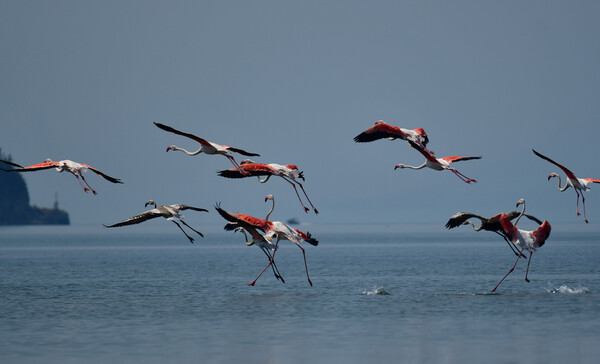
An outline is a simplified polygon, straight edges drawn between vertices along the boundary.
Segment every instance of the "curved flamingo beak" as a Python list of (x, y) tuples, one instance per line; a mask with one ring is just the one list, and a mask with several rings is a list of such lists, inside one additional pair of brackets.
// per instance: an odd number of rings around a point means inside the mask
[(175, 148), (173, 147), (175, 146), (171, 145), (166, 148), (166, 152), (170, 151), (171, 150)]

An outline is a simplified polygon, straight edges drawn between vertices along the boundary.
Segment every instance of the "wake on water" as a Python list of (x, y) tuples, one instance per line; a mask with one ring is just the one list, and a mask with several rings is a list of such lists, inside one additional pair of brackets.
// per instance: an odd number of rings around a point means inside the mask
[(575, 288), (571, 288), (566, 285), (562, 285), (558, 287), (555, 287), (552, 283), (548, 282), (547, 287), (545, 287), (548, 293), (570, 294), (580, 294), (589, 293), (589, 289), (586, 287), (579, 286)]

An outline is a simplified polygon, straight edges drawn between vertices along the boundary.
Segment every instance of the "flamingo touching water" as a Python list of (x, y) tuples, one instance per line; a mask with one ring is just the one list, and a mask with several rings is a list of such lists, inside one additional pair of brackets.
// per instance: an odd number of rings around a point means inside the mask
[[(60, 173), (61, 172), (67, 171), (74, 175), (84, 190), (85, 192), (92, 191), (95, 196), (97, 193), (87, 182), (84, 177), (83, 173), (89, 169), (90, 170), (107, 180), (113, 183), (124, 183), (121, 181), (113, 177), (109, 176), (94, 168), (86, 164), (79, 163), (69, 160), (53, 161), (50, 159), (46, 159), (45, 162), (25, 167), (9, 161), (4, 160), (0, 160), (2, 162), (17, 168), (11, 169), (3, 169), (4, 171), (13, 172), (28, 172), (54, 168)], [(83, 181), (86, 186), (81, 182)]]
[(208, 212), (208, 209), (194, 207), (183, 204), (162, 205), (158, 206), (154, 200), (149, 200), (145, 205), (145, 207), (149, 205), (154, 205), (154, 208), (134, 216), (123, 221), (112, 225), (104, 225), (105, 227), (110, 228), (136, 224), (158, 217), (162, 217), (175, 223), (178, 227), (185, 235), (189, 240), (191, 244), (195, 240), (185, 232), (179, 223), (180, 222), (201, 236), (204, 237), (202, 233), (194, 229), (183, 220), (183, 216), (180, 215), (180, 211), (187, 210), (201, 211)]
[(181, 151), (191, 156), (203, 153), (211, 155), (220, 154), (228, 158), (235, 167), (239, 169), (239, 165), (230, 153), (232, 152), (248, 156), (260, 156), (259, 154), (251, 153), (241, 149), (223, 145), (216, 144), (194, 135), (177, 130), (169, 126), (160, 123), (154, 122), (155, 125), (161, 129), (175, 134), (187, 137), (200, 143), (200, 148), (193, 152), (191, 152), (173, 145), (168, 146), (166, 151), (175, 150)]
[[(517, 225), (519, 220), (523, 215), (523, 210), (517, 218), (514, 225), (506, 214), (500, 214), (499, 220), (504, 234), (515, 244), (520, 247), (519, 255), (510, 270), (509, 270), (492, 290), (493, 293), (503, 281), (514, 269), (524, 249), (528, 250), (530, 254), (525, 276), (526, 282), (529, 282), (528, 275), (529, 267), (532, 260), (533, 252), (535, 251), (543, 245), (550, 235), (551, 230), (551, 226), (547, 221), (543, 221), (541, 225), (536, 230), (528, 231), (518, 229)], [(517, 203), (517, 207), (524, 202), (524, 199), (520, 199)]]
[[(500, 217), (503, 213), (496, 214), (490, 218), (486, 218), (476, 214), (467, 212), (459, 212), (450, 217), (445, 227), (449, 229), (455, 228), (461, 225), (471, 225), (474, 231), (478, 231), (485, 230), (494, 232), (503, 237), (513, 252), (518, 256), (517, 248), (505, 233), (500, 222)], [(531, 215), (525, 213), (525, 204), (523, 201), (523, 211), (520, 212), (515, 210), (505, 214), (511, 222), (513, 220), (522, 214), (531, 220), (541, 225), (542, 221)], [(481, 223), (479, 227), (477, 227), (468, 219), (475, 218), (479, 219)], [(525, 255), (522, 256), (526, 259)]]
[(459, 172), (454, 168), (450, 167), (451, 163), (460, 161), (477, 159), (481, 159), (481, 156), (469, 157), (464, 157), (450, 156), (441, 158), (437, 158), (431, 153), (419, 145), (414, 142), (409, 140), (410, 145), (412, 146), (425, 156), (426, 160), (422, 165), (418, 166), (413, 166), (401, 164), (397, 164), (394, 169), (400, 168), (421, 169), (425, 167), (431, 168), (435, 170), (450, 170), (455, 174), (463, 181), (467, 183), (478, 182), (474, 179), (472, 179)]
[[(250, 160), (243, 160), (238, 168), (234, 168), (226, 170), (219, 171), (218, 174), (223, 177), (230, 178), (242, 178), (254, 176), (257, 176), (260, 183), (264, 183), (268, 181), (271, 176), (278, 176), (280, 177), (292, 185), (305, 212), (310, 210), (304, 205), (296, 187), (296, 183), (301, 189), (316, 215), (319, 211), (315, 208), (304, 189), (302, 184), (298, 180), (300, 179), (305, 180), (303, 172), (299, 170), (297, 166), (293, 164), (283, 165), (273, 163), (271, 164), (256, 163)], [(265, 176), (265, 178), (261, 180), (260, 176)]]
[(385, 138), (392, 140), (398, 139), (407, 140), (411, 140), (425, 148), (425, 147), (429, 141), (427, 134), (423, 128), (418, 128), (413, 130), (401, 128), (397, 126), (392, 126), (379, 119), (373, 126), (354, 137), (354, 141), (358, 143), (369, 142)]
[(581, 193), (583, 209), (583, 214), (585, 222), (588, 223), (586, 215), (585, 206), (585, 198), (583, 192), (590, 190), (589, 183), (600, 183), (600, 180), (591, 178), (579, 178), (574, 175), (575, 174), (562, 165), (543, 155), (532, 149), (535, 155), (559, 167), (566, 173), (567, 179), (564, 187), (560, 186), (561, 182), (561, 178), (558, 174), (553, 172), (548, 175), (548, 180), (554, 177), (558, 177), (558, 188), (561, 192), (567, 190), (570, 186), (574, 189), (577, 195), (576, 214), (577, 216), (581, 215), (578, 209), (579, 198)]
[(254, 217), (249, 215), (237, 213), (231, 213), (222, 209), (218, 203), (215, 207), (218, 213), (229, 222), (225, 227), (226, 230), (235, 229), (239, 227), (243, 228), (249, 231), (254, 230), (263, 232), (262, 237), (269, 243), (274, 245), (272, 257), (269, 263), (249, 285), (253, 287), (258, 279), (271, 264), (273, 264), (275, 254), (280, 240), (289, 240), (298, 246), (302, 250), (306, 273), (309, 284), (313, 286), (309, 276), (304, 248), (300, 244), (301, 241), (305, 241), (310, 244), (316, 246), (318, 245), (318, 241), (311, 236), (310, 233), (305, 233), (297, 229), (295, 229), (284, 223), (279, 221), (270, 221)]

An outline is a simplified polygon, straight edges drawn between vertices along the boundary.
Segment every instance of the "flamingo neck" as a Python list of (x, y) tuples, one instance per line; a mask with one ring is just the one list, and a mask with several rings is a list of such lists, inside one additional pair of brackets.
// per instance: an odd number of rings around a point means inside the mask
[(272, 206), (270, 210), (267, 215), (266, 214), (265, 220), (269, 220), (269, 218), (271, 214), (274, 210), (275, 206), (275, 202), (273, 198), (271, 198), (272, 204)]
[(523, 208), (521, 212), (515, 221), (514, 226), (517, 226), (519, 221), (524, 214), (526, 206), (525, 205), (525, 201), (521, 204), (523, 204)]
[(419, 166), (404, 165), (403, 164), (401, 168), (405, 168), (414, 169), (416, 170), (421, 169), (427, 166), (427, 162), (423, 163), (423, 164)]
[(184, 149), (173, 145), (171, 149), (181, 151), (191, 156), (199, 154), (202, 152), (202, 147), (201, 147), (197, 150), (195, 152), (191, 152)]

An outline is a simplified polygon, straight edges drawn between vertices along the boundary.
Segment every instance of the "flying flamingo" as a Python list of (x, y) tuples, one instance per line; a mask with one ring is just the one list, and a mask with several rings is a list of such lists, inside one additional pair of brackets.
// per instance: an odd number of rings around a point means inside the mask
[[(4, 171), (13, 172), (28, 172), (54, 168), (60, 173), (61, 172), (67, 171), (74, 175), (84, 190), (85, 192), (92, 191), (95, 196), (97, 193), (86, 181), (83, 175), (88, 169), (99, 175), (105, 179), (113, 183), (124, 183), (118, 179), (111, 177), (88, 165), (79, 163), (69, 160), (53, 161), (48, 158), (45, 162), (25, 167), (9, 161), (4, 160), (0, 160), (2, 162), (17, 168), (11, 169), (3, 169)], [(81, 181), (83, 180), (86, 186)]]
[[(304, 205), (295, 185), (296, 184), (301, 188), (306, 198), (316, 214), (318, 214), (318, 210), (315, 208), (304, 189), (302, 184), (297, 180), (300, 179), (305, 180), (303, 172), (299, 170), (297, 166), (293, 164), (283, 165), (271, 163), (271, 164), (256, 163), (250, 160), (243, 160), (238, 168), (234, 168), (217, 172), (219, 175), (228, 178), (242, 178), (254, 176), (257, 176), (260, 183), (264, 183), (268, 181), (271, 176), (278, 176), (280, 177), (292, 185), (305, 212), (310, 210)], [(259, 178), (262, 176), (267, 176), (263, 179)]]
[(187, 210), (201, 211), (208, 212), (208, 209), (194, 207), (183, 204), (162, 205), (158, 206), (154, 200), (150, 200), (145, 204), (145, 208), (149, 205), (154, 205), (154, 208), (134, 216), (123, 221), (112, 225), (104, 225), (105, 227), (110, 228), (138, 224), (157, 217), (162, 217), (175, 223), (192, 244), (195, 240), (185, 232), (179, 223), (180, 222), (201, 236), (204, 237), (202, 233), (194, 229), (183, 220), (183, 216), (180, 215), (180, 211)]
[[(223, 228), (226, 230), (232, 230), (235, 232), (241, 232), (244, 236), (246, 245), (249, 246), (255, 245), (259, 247), (267, 256), (270, 262), (272, 262), (271, 266), (275, 277), (283, 283), (285, 283), (285, 281), (281, 275), (275, 263), (271, 252), (274, 252), (275, 248), (275, 245), (268, 242), (265, 239), (256, 229), (248, 227), (242, 227), (235, 223), (229, 223)], [(252, 240), (248, 240), (248, 235), (247, 237), (246, 230), (251, 234)]]
[[(512, 242), (520, 247), (519, 255), (511, 268), (491, 291), (494, 292), (502, 282), (514, 269), (524, 249), (528, 250), (530, 254), (525, 277), (525, 281), (529, 283), (528, 274), (529, 268), (532, 258), (534, 250), (535, 251), (543, 245), (550, 235), (551, 227), (548, 221), (544, 221), (536, 230), (530, 231), (520, 230), (517, 226), (519, 219), (523, 216), (523, 212), (521, 212), (514, 225), (506, 214), (501, 213), (499, 219), (504, 233)], [(524, 202), (524, 199), (520, 199), (517, 203), (517, 207)]]
[[(503, 238), (514, 253), (519, 256), (515, 245), (505, 233), (500, 222), (500, 217), (503, 213), (496, 214), (490, 218), (486, 218), (476, 214), (467, 212), (459, 212), (450, 217), (445, 227), (449, 229), (455, 228), (461, 225), (471, 225), (474, 231), (478, 231), (485, 230), (494, 232), (503, 237)], [(520, 214), (541, 225), (542, 221), (531, 215), (525, 213), (525, 202), (523, 202), (523, 211), (520, 212), (515, 210), (509, 212), (505, 214), (509, 219), (511, 221), (520, 216)], [(468, 219), (475, 218), (479, 219), (481, 223), (479, 227), (477, 227)], [(527, 259), (525, 255), (521, 255), (526, 259)]]
[(161, 129), (172, 133), (190, 138), (200, 143), (200, 148), (193, 152), (191, 152), (173, 145), (167, 147), (166, 151), (175, 150), (181, 151), (191, 156), (203, 153), (211, 155), (220, 154), (228, 158), (235, 167), (239, 169), (239, 165), (230, 153), (232, 152), (248, 156), (260, 156), (259, 154), (251, 153), (241, 149), (223, 145), (216, 144), (194, 135), (177, 130), (169, 126), (160, 123), (154, 122), (155, 125)]
[(397, 126), (392, 126), (379, 119), (375, 124), (358, 135), (354, 137), (354, 141), (358, 143), (369, 142), (385, 138), (392, 140), (398, 139), (407, 140), (411, 140), (425, 148), (425, 147), (429, 141), (427, 134), (423, 128), (418, 128), (413, 130), (401, 128)]
[(304, 248), (300, 244), (301, 240), (315, 246), (318, 245), (318, 241), (311, 236), (310, 233), (305, 233), (297, 229), (295, 229), (284, 223), (279, 221), (270, 221), (254, 217), (249, 215), (237, 213), (231, 213), (222, 209), (218, 203), (215, 207), (219, 214), (229, 222), (224, 229), (241, 227), (247, 230), (252, 229), (263, 232), (262, 236), (267, 242), (272, 244), (275, 240), (274, 250), (270, 262), (249, 285), (254, 286), (256, 281), (273, 262), (278, 246), (279, 240), (289, 240), (298, 246), (302, 250), (306, 273), (309, 284), (313, 286), (309, 276)]
[(432, 154), (428, 151), (419, 145), (410, 140), (409, 141), (410, 145), (412, 146), (425, 156), (426, 160), (422, 165), (418, 166), (413, 166), (401, 164), (397, 164), (394, 169), (400, 168), (421, 169), (425, 167), (431, 168), (435, 170), (450, 170), (455, 174), (463, 181), (467, 183), (476, 182), (477, 181), (466, 176), (450, 166), (453, 162), (468, 160), (479, 159), (483, 158), (481, 156), (469, 157), (464, 157), (450, 156), (441, 158), (437, 158)]
[(581, 215), (578, 209), (579, 198), (581, 193), (583, 209), (583, 214), (585, 222), (588, 223), (586, 215), (585, 206), (585, 198), (583, 192), (590, 190), (589, 183), (600, 183), (600, 180), (591, 178), (578, 178), (568, 169), (562, 165), (543, 155), (532, 149), (534, 153), (539, 157), (546, 160), (562, 169), (566, 173), (567, 179), (564, 187), (561, 188), (561, 178), (558, 174), (553, 172), (548, 175), (548, 180), (554, 177), (558, 177), (558, 188), (560, 192), (567, 190), (570, 186), (574, 189), (577, 195), (576, 214), (577, 216)]

